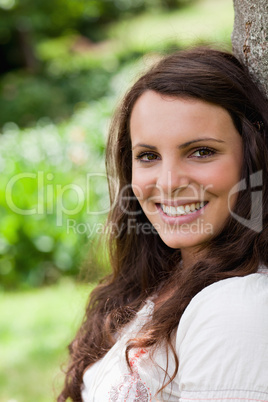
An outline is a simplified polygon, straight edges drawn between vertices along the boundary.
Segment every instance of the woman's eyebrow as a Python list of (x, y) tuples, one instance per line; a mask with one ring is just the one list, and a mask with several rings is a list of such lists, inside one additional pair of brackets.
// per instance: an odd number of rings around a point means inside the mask
[(179, 146), (178, 147), (179, 149), (183, 149), (194, 143), (199, 142), (210, 141), (214, 141), (220, 143), (224, 143), (224, 141), (222, 140), (217, 139), (210, 137), (206, 137), (208, 138), (203, 138), (192, 140), (182, 144)]
[(133, 150), (138, 147), (148, 148), (149, 149), (154, 150), (158, 149), (156, 147), (151, 145), (140, 143), (136, 144), (136, 145), (132, 147), (132, 151)]
[[(204, 138), (192, 140), (182, 144), (178, 146), (179, 149), (183, 149), (194, 143), (198, 142), (209, 141), (214, 141), (220, 143), (224, 143), (224, 141), (222, 140), (217, 139), (210, 137), (206, 137), (208, 138)], [(147, 144), (139, 143), (132, 147), (132, 151), (133, 150), (138, 147), (149, 148), (147, 149), (155, 150), (158, 148), (154, 146)]]

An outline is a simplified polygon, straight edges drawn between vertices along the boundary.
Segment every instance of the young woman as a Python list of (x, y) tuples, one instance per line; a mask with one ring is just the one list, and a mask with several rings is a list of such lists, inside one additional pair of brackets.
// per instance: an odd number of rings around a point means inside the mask
[(208, 49), (195, 49), (177, 53), (162, 59), (136, 82), (126, 95), (112, 125), (107, 148), (107, 170), (110, 181), (111, 210), (108, 221), (110, 232), (110, 259), (113, 272), (91, 294), (84, 322), (70, 348), (71, 360), (67, 373), (64, 389), (57, 400), (64, 401), (69, 397), (74, 401), (223, 401), (268, 401), (268, 315), (267, 234), (268, 112), (267, 101), (251, 80), (245, 68), (230, 54)]

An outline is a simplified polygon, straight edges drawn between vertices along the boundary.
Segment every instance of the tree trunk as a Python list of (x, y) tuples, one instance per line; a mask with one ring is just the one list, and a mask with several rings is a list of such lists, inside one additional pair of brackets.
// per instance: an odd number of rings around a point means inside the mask
[(247, 66), (253, 79), (266, 95), (268, 99), (268, 0), (233, 0), (235, 13), (234, 28), (232, 34), (233, 53), (240, 61), (242, 63)]

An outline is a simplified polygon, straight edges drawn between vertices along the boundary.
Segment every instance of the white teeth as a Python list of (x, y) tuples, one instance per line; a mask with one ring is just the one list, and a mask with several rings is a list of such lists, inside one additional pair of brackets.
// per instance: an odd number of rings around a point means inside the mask
[(176, 214), (176, 208), (171, 206), (170, 208), (170, 212), (172, 215)]
[(177, 206), (177, 214), (185, 214), (185, 210), (183, 206), (179, 206), (178, 208)]
[(177, 207), (164, 205), (165, 204), (161, 204), (161, 207), (164, 213), (169, 216), (179, 216), (189, 214), (194, 212), (204, 207), (205, 203), (204, 201), (200, 202), (190, 204), (182, 205), (181, 205)]
[(190, 207), (191, 206), (187, 205), (185, 207), (185, 212), (188, 213), (191, 211)]
[(191, 204), (190, 206), (190, 210), (193, 212), (195, 209), (196, 208), (195, 204)]

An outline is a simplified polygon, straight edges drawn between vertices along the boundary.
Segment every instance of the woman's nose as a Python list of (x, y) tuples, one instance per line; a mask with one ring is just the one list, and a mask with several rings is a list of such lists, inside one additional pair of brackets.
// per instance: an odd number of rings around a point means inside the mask
[(159, 190), (164, 196), (174, 196), (175, 192), (187, 187), (189, 184), (189, 178), (187, 173), (185, 169), (181, 166), (177, 164), (166, 164), (162, 163), (158, 173), (157, 181), (156, 182), (156, 186)]

